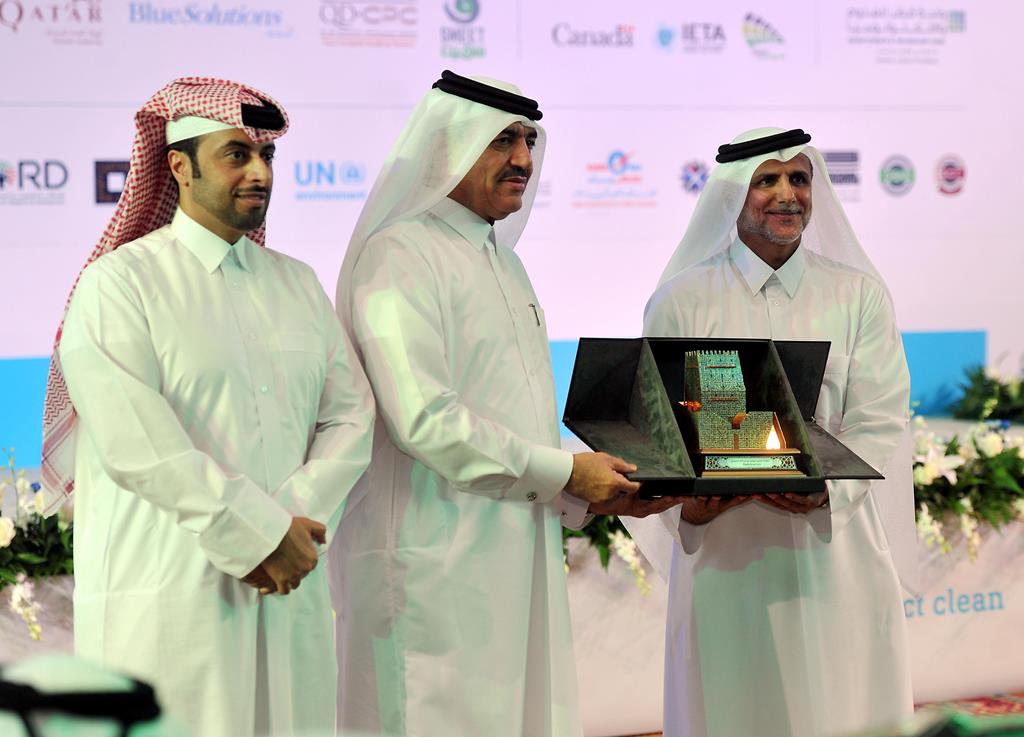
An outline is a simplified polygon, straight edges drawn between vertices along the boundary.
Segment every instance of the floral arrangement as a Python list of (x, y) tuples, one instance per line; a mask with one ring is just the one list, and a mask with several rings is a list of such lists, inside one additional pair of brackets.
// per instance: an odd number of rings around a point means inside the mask
[[(567, 546), (568, 540), (575, 537), (588, 539), (590, 546), (597, 551), (602, 568), (607, 570), (612, 554), (616, 555), (627, 565), (634, 575), (638, 589), (646, 596), (650, 591), (650, 586), (639, 549), (617, 516), (597, 515), (593, 521), (581, 530), (574, 530), (563, 528), (563, 554), (567, 556)], [(569, 565), (566, 561), (566, 571), (569, 572)]]
[(43, 499), (39, 484), (29, 482), (23, 470), (16, 470), (14, 449), (0, 449), (8, 457), (0, 478), (0, 502), (4, 501), (9, 489), (14, 493), (14, 517), (0, 516), (0, 590), (12, 585), (10, 608), (24, 620), (33, 639), (41, 639), (42, 633), (38, 622), (39, 604), (34, 600), (33, 578), (73, 573), (72, 546), (72, 527), (69, 509), (64, 509), (56, 516), (42, 517)]
[(979, 526), (984, 522), (996, 530), (1015, 519), (1024, 521), (1024, 435), (1011, 432), (1007, 421), (980, 423), (969, 430), (963, 438), (956, 436), (949, 440), (938, 438), (921, 416), (914, 417), (915, 454), (913, 471), (918, 534), (927, 547), (936, 547), (945, 553), (952, 549), (946, 534), (955, 525), (965, 540), (970, 561), (976, 560), (981, 544)]
[(961, 385), (963, 396), (952, 408), (953, 416), (960, 419), (981, 420), (1004, 420), (1024, 422), (1024, 375), (1004, 376), (997, 369), (977, 367), (967, 371), (967, 382)]

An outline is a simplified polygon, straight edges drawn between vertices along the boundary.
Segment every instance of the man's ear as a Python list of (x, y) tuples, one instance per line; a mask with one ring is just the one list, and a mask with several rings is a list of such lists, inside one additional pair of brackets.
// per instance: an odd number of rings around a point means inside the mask
[(172, 175), (180, 186), (187, 186), (192, 179), (191, 162), (190, 157), (184, 152), (170, 149), (167, 153), (167, 159)]

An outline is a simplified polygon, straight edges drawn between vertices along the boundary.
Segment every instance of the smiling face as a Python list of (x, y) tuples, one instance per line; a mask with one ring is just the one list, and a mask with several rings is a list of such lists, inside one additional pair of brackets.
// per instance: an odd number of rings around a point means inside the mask
[(799, 245), (803, 231), (810, 219), (812, 210), (811, 196), (812, 164), (806, 155), (799, 154), (788, 161), (770, 160), (763, 162), (752, 176), (744, 206), (737, 221), (737, 229), (741, 240), (763, 260), (776, 268), (786, 261)]
[(532, 153), (538, 134), (536, 129), (515, 121), (494, 138), (469, 171), (448, 196), (490, 222), (500, 220), (521, 209), (523, 195), (533, 170)]
[(272, 143), (255, 144), (240, 128), (205, 134), (197, 140), (195, 168), (187, 154), (172, 150), (167, 154), (172, 173), (179, 184), (180, 202), (183, 211), (197, 222), (229, 243), (234, 243), (244, 234), (260, 226), (266, 217), (273, 183), (272, 162), (276, 146)]

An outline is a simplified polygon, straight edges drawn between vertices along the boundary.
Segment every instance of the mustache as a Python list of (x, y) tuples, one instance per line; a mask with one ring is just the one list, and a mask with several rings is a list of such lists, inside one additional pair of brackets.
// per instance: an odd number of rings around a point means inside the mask
[(805, 211), (802, 207), (793, 205), (795, 206), (780, 206), (774, 207), (766, 211), (772, 214), (801, 214)]
[(499, 181), (504, 181), (513, 178), (523, 178), (528, 180), (530, 175), (526, 169), (519, 167), (513, 166), (503, 172), (499, 177)]
[(244, 188), (235, 190), (235, 194), (239, 195), (260, 194), (265, 194), (269, 195), (271, 189), (261, 186), (253, 186), (255, 187)]

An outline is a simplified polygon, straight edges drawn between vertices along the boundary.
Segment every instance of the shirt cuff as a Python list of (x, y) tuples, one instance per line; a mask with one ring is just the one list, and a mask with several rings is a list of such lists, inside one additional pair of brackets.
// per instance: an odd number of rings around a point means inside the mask
[(573, 466), (573, 455), (565, 450), (538, 445), (531, 448), (529, 461), (523, 474), (508, 491), (506, 498), (524, 501), (543, 503), (550, 503), (566, 485), (571, 475)]
[(242, 578), (253, 570), (271, 553), (275, 550), (290, 528), (292, 515), (256, 485), (248, 484), (218, 517), (215, 522), (200, 535), (200, 544), (212, 565), (231, 576)]
[(561, 493), (558, 498), (562, 526), (574, 530), (580, 530), (592, 521), (595, 515), (589, 512), (589, 502), (567, 493)]

